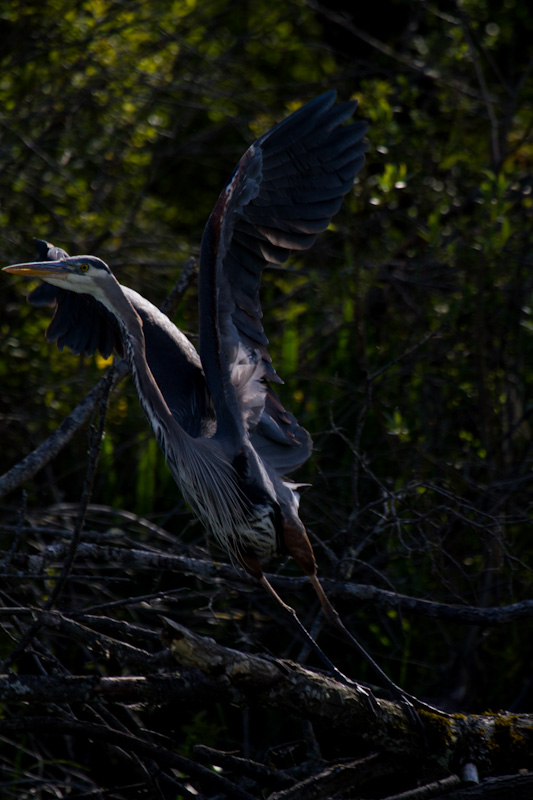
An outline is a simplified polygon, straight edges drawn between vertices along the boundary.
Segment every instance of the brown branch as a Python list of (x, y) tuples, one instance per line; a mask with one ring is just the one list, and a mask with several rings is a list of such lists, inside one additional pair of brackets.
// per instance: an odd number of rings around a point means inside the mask
[[(165, 634), (174, 666), (171, 677), (156, 674), (133, 677), (86, 677), (66, 676), (52, 677), (13, 675), (0, 676), (0, 698), (3, 702), (55, 703), (95, 702), (102, 699), (129, 704), (141, 702), (183, 702), (190, 706), (197, 702), (203, 707), (223, 702), (244, 707), (251, 703), (309, 719), (333, 730), (358, 731), (360, 739), (367, 742), (395, 740), (392, 752), (399, 753), (420, 745), (420, 733), (409, 728), (409, 720), (399, 706), (384, 700), (377, 700), (370, 707), (367, 690), (355, 684), (348, 687), (329, 677), (289, 661), (245, 653), (219, 645), (209, 638), (199, 636), (174, 622), (167, 621), (168, 629)], [(130, 648), (121, 643), (126, 657), (130, 657)], [(68, 626), (62, 629), (63, 634), (69, 631)], [(60, 617), (56, 612), (47, 616)], [(103, 646), (110, 643), (103, 638)]]
[(200, 744), (193, 747), (193, 753), (196, 758), (203, 763), (216, 765), (259, 781), (264, 785), (265, 783), (276, 788), (290, 787), (294, 781), (290, 776), (279, 770), (274, 769), (264, 764), (226, 752), (218, 750), (212, 747)]
[(289, 788), (269, 795), (268, 800), (322, 800), (327, 797), (339, 797), (357, 785), (359, 797), (364, 788), (375, 780), (394, 775), (398, 776), (400, 769), (398, 762), (383, 755), (374, 753), (364, 758), (353, 761), (338, 763), (328, 766), (320, 772), (301, 781)]
[(421, 748), (420, 729), (411, 727), (411, 721), (405, 709), (398, 704), (375, 698), (369, 703), (367, 689), (354, 682), (350, 686), (340, 683), (334, 678), (289, 661), (246, 653), (220, 645), (211, 638), (201, 636), (171, 620), (166, 620), (165, 641), (179, 666), (198, 669), (209, 675), (223, 675), (231, 688), (237, 689), (255, 705), (302, 717), (324, 728), (342, 732), (373, 747), (379, 742), (391, 754), (404, 754), (412, 748)]
[[(113, 383), (113, 370), (104, 377), (104, 387), (99, 402), (99, 417), (98, 424), (91, 429), (90, 460), (87, 468), (74, 531), (69, 544), (69, 548), (63, 563), (60, 574), (49, 596), (44, 605), (43, 610), (48, 611), (55, 606), (68, 580), (76, 555), (76, 551), (80, 541), (96, 472), (105, 423), (108, 397)], [(3, 671), (17, 660), (38, 634), (42, 623), (39, 616), (26, 631), (13, 650), (6, 657), (0, 667)]]
[[(103, 700), (125, 704), (166, 704), (210, 708), (221, 703), (243, 707), (250, 706), (306, 719), (326, 733), (350, 737), (350, 742), (388, 754), (386, 758), (415, 759), (442, 777), (455, 772), (466, 759), (477, 767), (481, 775), (532, 767), (533, 749), (533, 717), (529, 715), (496, 714), (447, 716), (420, 710), (420, 717), (425, 733), (425, 743), (400, 705), (381, 699), (369, 704), (366, 690), (356, 684), (349, 686), (338, 683), (335, 679), (286, 660), (255, 655), (224, 647), (171, 621), (167, 621), (166, 641), (175, 666), (170, 673), (126, 677), (26, 676), (22, 675), (0, 676), (0, 699), (4, 703), (21, 703), (34, 709), (35, 704), (97, 702)], [(342, 786), (349, 776), (347, 771), (324, 771), (322, 788), (329, 785)], [(32, 730), (32, 719), (13, 721), (14, 729), (0, 720), (0, 732), (12, 730)], [(357, 761), (349, 769), (362, 770), (361, 764)], [(294, 798), (307, 796), (300, 791)], [(366, 779), (372, 780), (371, 768)], [(107, 636), (102, 643), (108, 644)]]
[(533, 795), (533, 773), (508, 775), (487, 778), (475, 786), (460, 789), (446, 795), (446, 800), (511, 800), (530, 800)]
[[(230, 684), (251, 695), (255, 704), (302, 716), (326, 728), (333, 727), (337, 733), (344, 731), (354, 739), (358, 738), (371, 747), (378, 747), (390, 755), (408, 755), (419, 759), (424, 752), (418, 728), (413, 729), (406, 711), (398, 704), (380, 699), (369, 706), (366, 691), (356, 684), (349, 687), (336, 682), (332, 677), (318, 675), (299, 665), (277, 659), (254, 656), (221, 646), (211, 639), (199, 636), (174, 622), (167, 621), (169, 626), (166, 636), (170, 650), (180, 665), (199, 669), (207, 674), (224, 675)], [(420, 720), (425, 730), (425, 754), (428, 759), (437, 757), (441, 766), (448, 765), (450, 771), (467, 760), (482, 767), (484, 771), (531, 767), (533, 762), (533, 715), (498, 714), (445, 716), (419, 709)]]
[[(136, 646), (115, 637), (100, 632), (80, 623), (57, 611), (51, 612), (47, 611), (37, 615), (38, 622), (49, 629), (83, 644), (90, 650), (102, 655), (106, 660), (113, 656), (122, 666), (148, 673), (154, 671), (158, 665), (154, 664), (152, 654), (143, 648), (144, 642), (139, 635), (139, 645)], [(149, 644), (153, 643), (153, 634), (148, 630), (145, 637)], [(122, 633), (130, 626), (126, 622), (122, 624)], [(117, 621), (117, 629), (121, 624)]]
[(454, 604), (440, 603), (412, 597), (373, 586), (353, 583), (339, 583), (332, 581), (322, 581), (329, 596), (348, 601), (353, 600), (372, 603), (374, 606), (389, 609), (395, 609), (437, 619), (449, 620), (458, 624), (471, 625), (484, 625), (499, 626), (533, 618), (533, 600), (526, 600), (504, 606), (497, 606), (484, 608)]
[[(381, 608), (398, 610), (436, 619), (442, 619), (465, 625), (484, 625), (499, 626), (533, 618), (533, 600), (526, 600), (509, 605), (482, 608), (463, 605), (440, 603), (412, 597), (370, 585), (326, 580), (322, 580), (326, 592), (333, 599), (349, 602), (368, 603)], [(254, 579), (227, 564), (165, 553), (161, 551), (146, 551), (133, 548), (115, 547), (82, 542), (77, 549), (77, 562), (121, 566), (133, 569), (168, 570), (183, 574), (189, 574), (210, 582), (224, 581), (237, 588), (257, 585)], [(11, 567), (28, 575), (44, 575), (47, 568), (52, 565), (61, 563), (68, 551), (68, 543), (60, 542), (45, 547), (38, 555), (16, 554), (10, 557)], [(307, 578), (291, 578), (267, 573), (268, 579), (276, 589), (289, 592), (305, 592), (309, 585)], [(8, 567), (0, 558), (0, 573)]]
[(101, 702), (131, 705), (140, 703), (147, 704), (153, 707), (162, 704), (177, 704), (181, 708), (196, 708), (215, 703), (220, 696), (220, 682), (195, 670), (182, 669), (167, 675), (156, 674), (152, 675), (111, 677), (89, 676), (68, 676), (0, 675), (0, 700), (4, 703), (30, 703), (34, 706), (39, 704), (48, 705), (53, 703), (60, 705)]
[[(106, 391), (108, 377), (104, 376), (76, 407), (61, 423), (57, 429), (43, 442), (34, 450), (0, 477), (0, 498), (17, 488), (23, 483), (33, 478), (35, 474), (45, 466), (65, 447), (75, 434), (87, 421)], [(117, 366), (114, 376), (112, 388), (129, 372), (124, 361)]]
[(433, 797), (449, 797), (449, 792), (456, 787), (461, 785), (461, 779), (456, 775), (451, 775), (441, 780), (435, 781), (395, 795), (389, 796), (384, 800), (429, 800)]
[(107, 743), (149, 758), (159, 765), (178, 770), (201, 782), (201, 784), (236, 800), (257, 800), (254, 797), (224, 777), (203, 766), (192, 761), (163, 746), (159, 742), (153, 743), (124, 732), (113, 729), (105, 725), (46, 717), (27, 717), (0, 721), (0, 734), (27, 733), (25, 734), (38, 733), (54, 734), (63, 733)]
[(179, 303), (193, 281), (196, 271), (196, 261), (194, 257), (190, 257), (185, 263), (179, 276), (172, 289), (161, 305), (160, 310), (169, 317), (176, 309)]

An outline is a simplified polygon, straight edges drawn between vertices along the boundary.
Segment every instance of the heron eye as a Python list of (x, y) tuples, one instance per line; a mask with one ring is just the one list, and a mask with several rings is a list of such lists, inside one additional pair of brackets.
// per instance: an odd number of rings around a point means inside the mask
[(89, 264), (85, 263), (83, 263), (79, 266), (79, 270), (82, 272), (87, 272), (89, 269)]

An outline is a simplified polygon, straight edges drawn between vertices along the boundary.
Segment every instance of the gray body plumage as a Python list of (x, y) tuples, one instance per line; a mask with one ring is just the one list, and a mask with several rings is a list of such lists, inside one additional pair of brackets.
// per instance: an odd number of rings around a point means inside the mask
[(279, 381), (268, 353), (259, 298), (260, 279), (265, 266), (283, 264), (293, 251), (308, 249), (338, 210), (364, 160), (366, 123), (344, 124), (354, 113), (356, 102), (335, 104), (335, 92), (328, 92), (295, 112), (254, 143), (243, 156), (210, 215), (202, 238), (199, 281), (200, 354), (173, 324), (141, 296), (119, 284), (105, 263), (93, 256), (70, 256), (47, 242), (38, 242), (40, 261), (3, 268), (16, 273), (41, 277), (46, 283), (32, 293), (32, 303), (57, 306), (47, 337), (78, 353), (99, 351), (106, 356), (114, 350), (126, 358), (141, 402), (174, 477), (193, 510), (230, 556), (255, 577), (293, 620), (309, 644), (342, 681), (350, 683), (327, 658), (263, 574), (259, 559), (287, 550), (308, 575), (328, 620), (375, 670), (389, 690), (412, 710), (410, 699), (394, 684), (343, 624), (319, 582), (314, 553), (298, 513), (298, 486), (282, 477), (308, 458), (312, 448), (309, 435), (280, 403), (269, 383)]
[(135, 292), (120, 286), (105, 263), (91, 256), (70, 256), (46, 242), (39, 245), (46, 284), (32, 293), (31, 303), (57, 305), (48, 337), (78, 352), (100, 350), (104, 356), (115, 350), (126, 357), (141, 402), (176, 481), (193, 510), (231, 556), (241, 562), (252, 574), (261, 575), (258, 559), (288, 549), (310, 575), (316, 570), (312, 551), (298, 513), (298, 486), (283, 477), (310, 457), (311, 437), (280, 403), (270, 384), (279, 381), (268, 353), (259, 298), (261, 276), (265, 266), (283, 264), (292, 252), (309, 248), (339, 208), (364, 160), (366, 123), (344, 124), (355, 111), (356, 102), (335, 104), (335, 93), (330, 91), (298, 110), (254, 143), (243, 156), (210, 215), (202, 238), (199, 277), (199, 354), (169, 320)]

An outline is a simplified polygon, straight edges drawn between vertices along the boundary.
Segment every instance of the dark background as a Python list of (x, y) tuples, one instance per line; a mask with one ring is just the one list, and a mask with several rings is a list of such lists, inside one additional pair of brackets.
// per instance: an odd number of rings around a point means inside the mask
[[(302, 497), (301, 511), (325, 578), (351, 581), (441, 603), (491, 608), (531, 598), (532, 364), (532, 19), (523, 2), (463, 2), (441, 11), (429, 2), (320, 3), (292, 2), (63, 2), (25, 3), (0, 12), (0, 263), (7, 264), (34, 258), (33, 235), (77, 253), (94, 253), (108, 262), (119, 280), (160, 304), (190, 255), (197, 256), (203, 226), (218, 194), (246, 146), (292, 110), (328, 88), (360, 101), (357, 117), (369, 120), (367, 162), (337, 218), (312, 251), (265, 275), (261, 302), (274, 365), (286, 384), (280, 390), (282, 400), (314, 437), (314, 456), (294, 477), (313, 486)], [(529, 620), (503, 626), (472, 626), (374, 604), (356, 605), (338, 596), (339, 612), (391, 676), (409, 691), (453, 709), (474, 712), (502, 708), (519, 712), (531, 709), (532, 626)], [(91, 502), (85, 529), (127, 545), (154, 547), (207, 558), (224, 558), (186, 511), (128, 381), (112, 396)], [(5, 472), (43, 441), (104, 373), (104, 361), (59, 352), (43, 338), (50, 314), (24, 304), (29, 283), (4, 275), (0, 299), (0, 472)], [(301, 659), (301, 648), (261, 592), (240, 593), (167, 573), (130, 574), (110, 566), (104, 570), (81, 568), (61, 598), (61, 608), (81, 610), (104, 598), (111, 601), (179, 589), (171, 608), (177, 619), (230, 645)], [(36, 477), (0, 500), (2, 551), (13, 546), (13, 526), (20, 526), (16, 547), (33, 554), (72, 528), (89, 461), (86, 427)], [(258, 719), (221, 709), (218, 718), (200, 711), (173, 732), (183, 750), (200, 741), (260, 756), (270, 747), (300, 736), (298, 720)], [(4, 577), (0, 594), (5, 605), (42, 605), (50, 591), (49, 575), (26, 580)], [(367, 666), (324, 630), (320, 641), (339, 667), (354, 678), (373, 681)], [(51, 637), (45, 647), (74, 675), (95, 669), (82, 649)], [(190, 336), (197, 330), (196, 290), (193, 282), (172, 319)], [(318, 616), (316, 602), (304, 591), (290, 598), (309, 627)], [(119, 611), (122, 619), (158, 626), (157, 616), (132, 603)], [(7, 657), (24, 627), (9, 623), (0, 642), (0, 656)], [(122, 510), (149, 520), (170, 534), (166, 538), (120, 516)], [(298, 575), (293, 564), (279, 561), (266, 565), (267, 571)], [(38, 669), (27, 654), (17, 664), (21, 672)], [(150, 724), (170, 727), (163, 709)]]

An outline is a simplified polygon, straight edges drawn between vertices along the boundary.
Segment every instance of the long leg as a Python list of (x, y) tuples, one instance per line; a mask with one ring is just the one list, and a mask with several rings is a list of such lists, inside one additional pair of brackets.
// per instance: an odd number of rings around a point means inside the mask
[(288, 550), (307, 575), (313, 586), (320, 601), (323, 612), (328, 621), (374, 670), (391, 694), (393, 698), (403, 703), (411, 717), (422, 727), (414, 706), (436, 712), (443, 713), (406, 693), (396, 684), (389, 677), (366, 650), (348, 630), (345, 626), (336, 610), (327, 596), (317, 576), (317, 566), (312, 547), (302, 522), (298, 518), (293, 517), (284, 519), (283, 534), (283, 539)]
[(415, 707), (443, 715), (449, 716), (439, 709), (432, 706), (407, 693), (394, 683), (358, 640), (350, 633), (342, 621), (338, 613), (327, 596), (316, 574), (308, 576), (320, 601), (323, 613), (330, 624), (341, 633), (344, 639), (348, 641), (351, 645), (368, 663), (379, 677), (394, 699), (404, 704), (410, 713), (420, 726), (420, 720), (416, 714)]
[[(325, 654), (304, 626), (297, 615), (296, 611), (282, 599), (264, 575), (260, 575), (259, 582), (293, 622), (302, 638), (306, 641), (322, 661), (339, 681), (348, 686), (352, 686), (355, 684), (337, 668)], [(375, 702), (371, 692), (357, 684), (358, 688), (366, 693), (368, 702), (374, 710), (375, 708)]]
[[(263, 573), (259, 560), (255, 556), (241, 553), (238, 557), (241, 566), (264, 587), (267, 592), (290, 619), (300, 635), (308, 644), (321, 660), (339, 681), (348, 686), (353, 686), (354, 682), (342, 673), (325, 654), (314, 639), (301, 622), (295, 610), (283, 600), (270, 583)], [(364, 689), (358, 684), (356, 685), (366, 693), (368, 702), (372, 709), (376, 708), (375, 700), (370, 690)], [(305, 541), (308, 548), (307, 552), (311, 552), (312, 566), (316, 573), (316, 566), (310, 545), (304, 530)], [(325, 598), (321, 585), (320, 589)], [(296, 533), (301, 535), (299, 529)]]
[(342, 635), (371, 667), (381, 680), (385, 686), (396, 699), (402, 699), (405, 695), (403, 691), (389, 677), (363, 646), (348, 630), (345, 626), (336, 610), (327, 596), (316, 574), (308, 576), (320, 601), (324, 615), (329, 623), (339, 631)]

